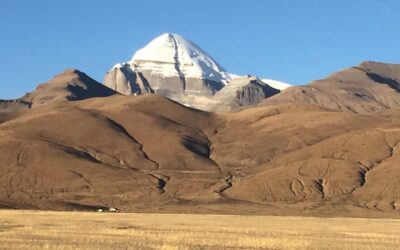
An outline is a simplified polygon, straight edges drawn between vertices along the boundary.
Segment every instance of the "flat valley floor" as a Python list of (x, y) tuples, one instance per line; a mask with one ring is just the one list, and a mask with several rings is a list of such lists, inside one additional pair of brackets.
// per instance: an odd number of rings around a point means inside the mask
[(400, 249), (400, 220), (394, 219), (331, 218), (266, 216), (214, 215), (162, 214), (71, 212), (24, 211), (19, 210), (0, 210), (0, 249), (342, 249)]

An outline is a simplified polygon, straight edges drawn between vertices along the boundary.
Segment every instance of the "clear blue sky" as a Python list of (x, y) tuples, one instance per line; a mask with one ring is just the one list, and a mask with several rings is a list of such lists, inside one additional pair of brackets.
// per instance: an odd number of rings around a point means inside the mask
[(133, 53), (157, 36), (165, 32), (178, 33), (199, 45), (229, 71), (238, 74), (252, 74), (296, 84), (306, 83), (314, 79), (321, 78), (334, 71), (359, 63), (364, 60), (372, 60), (395, 63), (400, 63), (400, 1), (394, 0), (301, 0), (197, 0), (54, 0), (0, 0), (0, 98), (18, 97), (31, 90), (39, 83), (46, 81), (66, 68), (77, 68), (101, 82), (105, 72), (113, 65), (130, 59)]

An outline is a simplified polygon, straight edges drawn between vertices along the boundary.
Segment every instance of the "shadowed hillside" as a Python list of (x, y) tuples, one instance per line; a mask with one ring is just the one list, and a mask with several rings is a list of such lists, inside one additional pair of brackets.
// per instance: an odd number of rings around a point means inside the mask
[(397, 215), (400, 191), (397, 186), (399, 171), (397, 167), (398, 155), (397, 145), (400, 140), (400, 118), (397, 111), (364, 115), (326, 111), (310, 106), (298, 106), (291, 104), (250, 108), (237, 113), (213, 114), (191, 109), (157, 95), (136, 96), (114, 96), (103, 98), (94, 98), (77, 102), (59, 102), (41, 106), (0, 125), (1, 204), (8, 207), (50, 209), (95, 209), (101, 207), (117, 207), (125, 211), (161, 211), (176, 212), (180, 211), (228, 213), (305, 214), (334, 215), (375, 215), (384, 212)]

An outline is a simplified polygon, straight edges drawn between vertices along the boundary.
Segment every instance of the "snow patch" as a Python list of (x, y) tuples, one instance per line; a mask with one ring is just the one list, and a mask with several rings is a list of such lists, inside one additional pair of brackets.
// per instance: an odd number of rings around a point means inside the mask
[(291, 85), (290, 84), (275, 80), (269, 79), (261, 79), (261, 81), (265, 83), (271, 87), (272, 87), (279, 90), (283, 90), (287, 88), (293, 86)]

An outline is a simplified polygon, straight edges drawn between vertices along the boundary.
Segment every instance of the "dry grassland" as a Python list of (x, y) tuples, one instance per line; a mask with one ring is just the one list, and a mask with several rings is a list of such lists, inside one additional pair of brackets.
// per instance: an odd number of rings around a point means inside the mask
[(342, 249), (400, 249), (400, 220), (390, 219), (366, 219), (290, 217), (256, 216), (162, 214), (66, 212), (24, 211), (1, 210), (0, 215), (0, 249), (7, 249)]

